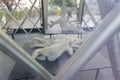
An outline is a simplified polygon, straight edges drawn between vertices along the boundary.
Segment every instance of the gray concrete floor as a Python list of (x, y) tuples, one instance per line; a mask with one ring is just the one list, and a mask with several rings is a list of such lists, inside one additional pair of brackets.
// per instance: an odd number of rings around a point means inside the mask
[[(98, 68), (101, 68), (98, 75), (97, 80), (114, 80), (114, 79), (111, 68), (107, 68), (103, 69), (102, 68), (106, 67), (110, 67), (111, 65), (110, 63), (108, 54), (106, 46), (103, 47), (103, 48), (98, 51), (97, 55), (90, 60), (84, 67), (77, 72), (71, 80), (95, 80), (96, 74)], [(30, 33), (32, 34), (16, 34), (15, 36), (15, 40), (20, 46), (24, 48), (23, 46), (27, 43), (29, 43), (32, 39), (33, 38), (38, 36), (43, 37), (45, 36), (39, 33), (32, 33), (34, 34)], [(87, 38), (88, 38), (90, 34), (84, 34), (81, 40), (84, 42), (85, 42)], [(17, 72), (13, 70), (13, 73), (11, 74), (16, 74), (18, 75), (16, 76), (21, 76), (22, 72), (17, 71)], [(61, 68), (65, 63), (64, 60), (60, 61)], [(16, 66), (15, 70), (16, 70), (20, 67), (21, 68), (21, 67), (20, 65), (19, 67), (17, 66), (21, 64), (16, 64)], [(47, 35), (44, 37), (49, 38), (51, 37)], [(15, 77), (16, 75), (12, 75), (12, 77)], [(22, 68), (24, 68), (23, 66)], [(34, 80), (33, 78), (32, 80)], [(29, 74), (29, 71), (28, 72)]]

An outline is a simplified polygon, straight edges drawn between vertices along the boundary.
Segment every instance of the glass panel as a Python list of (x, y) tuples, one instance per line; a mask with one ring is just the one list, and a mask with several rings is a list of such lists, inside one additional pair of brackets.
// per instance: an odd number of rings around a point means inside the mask
[(84, 30), (89, 31), (93, 30), (101, 20), (100, 12), (98, 4), (98, 1), (96, 0), (91, 0), (93, 1), (89, 0), (85, 0), (84, 4), (84, 8), (82, 22), (82, 26)]
[[(5, 0), (7, 1), (1, 1), (0, 4), (1, 11), (0, 12), (1, 16), (0, 14), (0, 19), (1, 27), (4, 29), (15, 29), (14, 33), (17, 33), (20, 28), (23, 32), (27, 33), (30, 32), (35, 28), (36, 30), (37, 28), (39, 32), (40, 31), (39, 28), (42, 28), (41, 23), (41, 0), (13, 0), (9, 1)], [(27, 29), (31, 29), (29, 31), (25, 30)]]
[(80, 33), (85, 32), (81, 29), (81, 25), (79, 21), (78, 20), (78, 5), (80, 4), (80, 0), (48, 0), (48, 22), (46, 22), (47, 26), (44, 27), (46, 27), (45, 29), (45, 33), (49, 34), (66, 33), (71, 33), (69, 34), (74, 33)]
[(99, 8), (98, 5), (97, 0), (89, 1), (91, 0), (80, 0), (82, 1), (78, 0), (48, 0), (48, 11), (47, 11), (48, 13), (46, 21), (47, 21), (45, 27), (45, 33), (48, 34), (66, 33), (71, 33), (69, 34), (76, 33), (86, 33), (86, 32), (91, 30), (93, 27), (97, 27), (96, 26), (101, 19), (100, 16)]

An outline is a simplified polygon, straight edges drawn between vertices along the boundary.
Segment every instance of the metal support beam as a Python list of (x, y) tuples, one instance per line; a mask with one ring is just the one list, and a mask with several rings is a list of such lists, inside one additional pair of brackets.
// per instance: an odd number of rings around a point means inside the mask
[(107, 46), (110, 58), (111, 63), (114, 76), (115, 80), (120, 80), (120, 71), (119, 73), (120, 69), (120, 47), (119, 40), (120, 42), (119, 37), (119, 35), (117, 34), (112, 38), (111, 38), (107, 44)]
[(71, 77), (73, 77), (73, 75), (85, 65), (90, 59), (94, 57), (94, 56), (98, 51), (107, 41), (107, 40), (117, 32), (118, 29), (119, 31), (120, 25), (120, 5), (116, 5), (116, 7), (108, 14), (109, 15), (105, 17), (107, 18), (104, 18), (103, 22), (99, 25), (90, 37), (86, 42), (86, 43), (83, 44), (74, 54), (68, 61), (67, 64), (64, 65), (61, 70), (54, 78), (54, 80), (70, 80)]
[(22, 65), (25, 65), (29, 70), (30, 71), (36, 75), (37, 76), (41, 76), (47, 80), (52, 80), (53, 76), (45, 69), (37, 62), (33, 59), (32, 58), (27, 52), (20, 47), (19, 46), (19, 45), (14, 42), (9, 36), (2, 31), (0, 31), (0, 50), (4, 52), (5, 53), (10, 56), (17, 61), (21, 61)]
[(48, 28), (48, 0), (41, 0), (42, 6), (42, 14), (43, 22), (43, 26), (44, 30)]
[(82, 20), (84, 9), (84, 3), (85, 1), (84, 0), (80, 0), (78, 9), (77, 16), (78, 20), (80, 23), (81, 24), (82, 24)]

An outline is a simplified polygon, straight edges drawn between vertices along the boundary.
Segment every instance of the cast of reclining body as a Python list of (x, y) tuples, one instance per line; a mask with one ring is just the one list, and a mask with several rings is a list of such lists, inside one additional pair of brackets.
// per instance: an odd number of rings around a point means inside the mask
[(67, 41), (61, 41), (63, 42), (53, 44), (53, 45), (48, 46), (44, 48), (42, 48), (35, 50), (33, 54), (32, 53), (32, 57), (35, 59), (37, 56), (42, 55), (42, 56), (38, 58), (41, 60), (46, 60), (46, 57), (49, 61), (53, 61), (57, 59), (64, 51), (68, 51), (68, 52), (71, 56), (73, 54), (73, 50), (72, 47), (69, 46), (69, 42)]
[[(73, 53), (73, 46), (70, 45), (75, 42), (74, 39), (70, 38), (72, 39), (68, 38), (70, 39), (67, 38), (54, 40), (48, 40), (38, 37), (37, 37), (33, 39), (40, 41), (38, 42), (42, 42), (42, 45), (41, 43), (33, 45), (32, 48), (37, 47), (41, 47), (37, 49), (33, 52), (32, 56), (35, 60), (36, 58), (40, 60), (44, 60), (48, 59), (49, 61), (53, 61), (57, 59), (59, 57), (66, 51), (67, 51), (69, 55), (72, 55)], [(80, 47), (77, 45), (75, 46), (74, 44), (75, 47)], [(79, 42), (80, 44), (83, 42)], [(42, 47), (44, 48), (41, 48)]]

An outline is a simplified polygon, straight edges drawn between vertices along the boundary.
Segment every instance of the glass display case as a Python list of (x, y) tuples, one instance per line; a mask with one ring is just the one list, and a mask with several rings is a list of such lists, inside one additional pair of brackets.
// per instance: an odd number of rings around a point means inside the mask
[(91, 30), (96, 27), (98, 23), (100, 20), (100, 14), (98, 5), (97, 0), (89, 1), (91, 0), (47, 0), (49, 1), (45, 1), (43, 2), (47, 4), (44, 4), (44, 6), (48, 6), (44, 8), (45, 12), (44, 10), (45, 16), (44, 14), (45, 21), (43, 22), (45, 22), (44, 26), (45, 34), (58, 34), (62, 33), (64, 34), (68, 33), (69, 34), (73, 34), (86, 33), (90, 30)]

